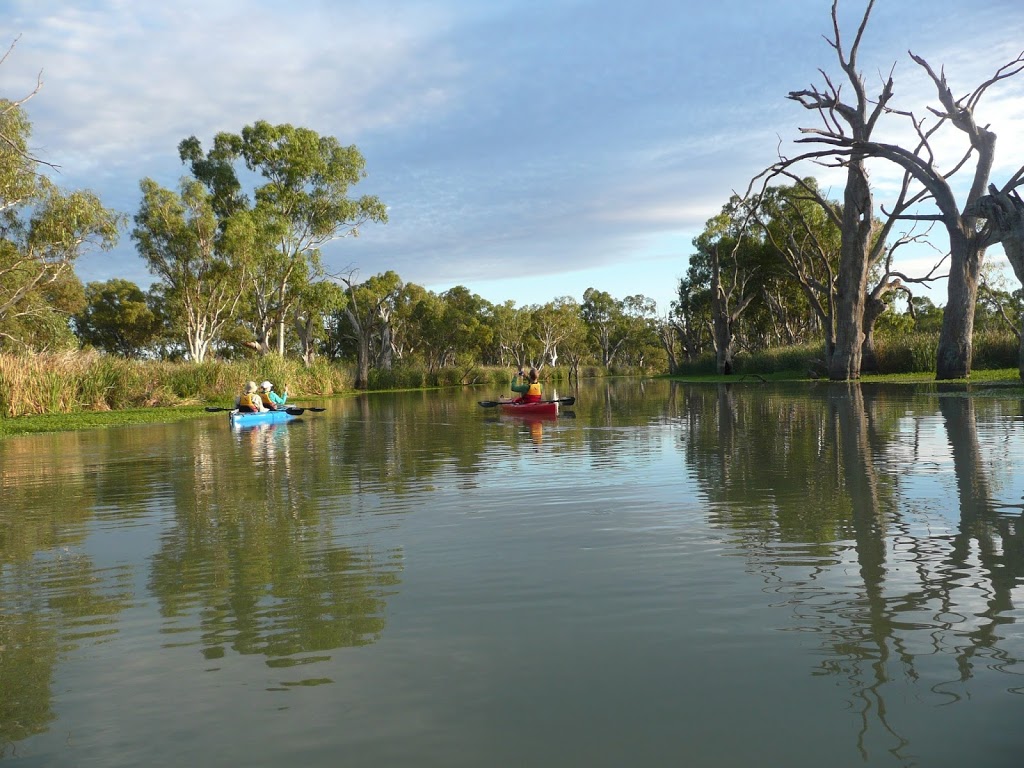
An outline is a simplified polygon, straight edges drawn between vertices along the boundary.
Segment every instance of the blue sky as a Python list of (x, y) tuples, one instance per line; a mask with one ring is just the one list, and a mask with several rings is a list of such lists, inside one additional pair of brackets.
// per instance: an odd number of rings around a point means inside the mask
[[(356, 145), (366, 157), (368, 176), (352, 193), (378, 195), (389, 207), (390, 222), (326, 247), (327, 268), (369, 276), (386, 270), (438, 292), (459, 284), (493, 302), (540, 303), (595, 287), (618, 298), (644, 293), (666, 313), (695, 237), (728, 199), (782, 151), (791, 155), (798, 128), (816, 124), (813, 115), (786, 98), (787, 92), (823, 82), (818, 68), (840, 78), (834, 54), (822, 37), (831, 32), (830, 0), (631, 0), (429, 0), (297, 0), (281, 3), (212, 0), (145, 3), (128, 0), (2, 0), (10, 41), (21, 37), (0, 70), (1, 96), (18, 99), (31, 91), (41, 70), (45, 86), (27, 105), (36, 155), (60, 166), (60, 185), (95, 190), (108, 206), (132, 215), (139, 207), (139, 181), (146, 176), (172, 188), (184, 172), (175, 147), (193, 134), (208, 147), (217, 131), (235, 132), (259, 119), (302, 126)], [(871, 91), (895, 63), (896, 105), (923, 113), (935, 91), (907, 55), (908, 48), (945, 70), (957, 96), (971, 90), (1024, 48), (1024, 2), (996, 0), (974, 5), (952, 0), (877, 0), (859, 61)], [(1024, 81), (1024, 75), (990, 89), (978, 113), (1000, 135), (995, 182), (1024, 163)], [(84, 281), (125, 277), (147, 287), (152, 279), (126, 233), (115, 252), (84, 255), (76, 268)], [(840, 0), (845, 37), (851, 39), (864, 8), (864, 0)], [(882, 201), (892, 174), (881, 167), (873, 177)], [(912, 271), (931, 264), (931, 252), (900, 265)], [(822, 169), (805, 171), (831, 182)]]

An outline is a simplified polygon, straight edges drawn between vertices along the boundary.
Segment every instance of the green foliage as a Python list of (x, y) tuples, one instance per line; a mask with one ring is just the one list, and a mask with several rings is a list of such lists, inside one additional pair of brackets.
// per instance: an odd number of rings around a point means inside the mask
[(31, 125), (21, 106), (0, 98), (0, 265), (0, 349), (52, 350), (66, 347), (72, 342), (66, 314), (80, 309), (82, 288), (73, 271), (73, 264), (82, 254), (94, 249), (110, 249), (116, 244), (123, 217), (104, 208), (96, 195), (88, 191), (63, 191), (38, 172), (38, 164), (28, 152)]
[[(248, 286), (250, 296), (245, 304), (263, 351), (267, 351), (271, 328), (278, 328), (278, 353), (285, 353), (284, 329), (289, 313), (302, 301), (310, 302), (306, 288), (321, 275), (320, 248), (334, 239), (358, 235), (360, 227), (368, 222), (386, 223), (387, 208), (376, 196), (349, 197), (349, 189), (366, 176), (365, 160), (355, 145), (343, 146), (335, 137), (323, 137), (308, 128), (257, 121), (237, 134), (217, 133), (211, 148), (205, 155), (198, 139), (193, 136), (179, 143), (179, 157), (189, 166), (195, 178), (208, 189), (225, 238), (235, 224), (243, 232), (256, 269)], [(241, 166), (264, 181), (247, 192), (240, 177)], [(311, 346), (305, 338), (306, 358)]]
[(1018, 367), (1019, 361), (1019, 341), (1016, 335), (1004, 328), (997, 328), (973, 334), (973, 360), (972, 367), (981, 370), (992, 370)]
[(244, 254), (222, 248), (216, 236), (219, 225), (211, 196), (195, 180), (183, 179), (178, 193), (162, 187), (149, 178), (140, 183), (143, 199), (131, 234), (150, 271), (160, 280), (159, 294), (164, 302), (163, 308), (173, 326), (181, 331), (188, 356), (193, 362), (204, 362), (211, 346), (230, 319), (247, 282), (248, 265)]
[(935, 367), (938, 343), (938, 332), (931, 331), (888, 335), (877, 342), (876, 347), (880, 374), (908, 373), (934, 371)]
[(117, 278), (103, 282), (89, 283), (85, 288), (85, 308), (74, 316), (75, 332), (83, 344), (91, 345), (103, 351), (129, 358), (141, 357), (155, 340), (161, 329), (161, 320), (150, 306), (147, 296), (135, 283)]

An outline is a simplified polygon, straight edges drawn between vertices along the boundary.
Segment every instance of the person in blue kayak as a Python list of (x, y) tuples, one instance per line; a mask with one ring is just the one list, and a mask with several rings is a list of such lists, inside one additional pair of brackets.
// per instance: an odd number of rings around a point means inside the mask
[(273, 384), (269, 381), (264, 381), (261, 385), (261, 389), (260, 396), (265, 407), (269, 410), (276, 410), (284, 408), (288, 394), (287, 385), (282, 396), (273, 391)]
[(511, 387), (512, 391), (521, 395), (512, 402), (527, 403), (539, 402), (542, 398), (542, 388), (539, 382), (539, 376), (536, 368), (531, 368), (529, 372), (528, 379), (521, 368), (514, 378)]
[(236, 408), (241, 412), (260, 412), (268, 410), (264, 405), (262, 400), (258, 392), (258, 387), (254, 381), (250, 381), (245, 386), (243, 392), (236, 400)]

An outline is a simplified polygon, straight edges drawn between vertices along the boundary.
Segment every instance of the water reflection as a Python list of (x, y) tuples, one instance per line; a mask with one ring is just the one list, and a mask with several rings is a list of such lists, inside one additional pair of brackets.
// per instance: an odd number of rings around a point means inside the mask
[(170, 643), (196, 643), (206, 658), (221, 658), (227, 648), (241, 654), (264, 654), (275, 667), (309, 663), (310, 659), (294, 657), (374, 642), (384, 629), (383, 609), (387, 593), (399, 582), (401, 552), (381, 552), (345, 545), (331, 509), (325, 509), (314, 489), (329, 477), (329, 468), (316, 459), (331, 452), (316, 450), (316, 436), (298, 422), (266, 424), (233, 431), (232, 451), (223, 451), (223, 442), (197, 441), (193, 470), (176, 474), (172, 483), (173, 524), (164, 527), (158, 550), (152, 558), (148, 589), (158, 600)]
[[(845, 746), (860, 761), (912, 765), (937, 708), (973, 715), (982, 696), (1022, 692), (1021, 587), (1024, 577), (1022, 482), (1017, 479), (1022, 402), (868, 386), (767, 387), (752, 383), (699, 387), (623, 380), (584, 386), (572, 412), (549, 420), (506, 418), (476, 406), (481, 393), (405, 393), (339, 400), (326, 412), (283, 424), (229, 430), (225, 420), (0, 441), (0, 756), (50, 735), (57, 751), (70, 690), (110, 670), (69, 679), (67, 667), (91, 668), (97, 648), (129, 648), (196, 686), (198, 676), (253, 680), (252, 666), (272, 676), (252, 690), (299, 689), (309, 706), (350, 696), (348, 711), (380, 725), (407, 700), (404, 723), (441, 697), (458, 716), (501, 722), (525, 718), (545, 689), (515, 688), (525, 667), (543, 684), (555, 669), (594, 707), (590, 680), (602, 679), (610, 697), (678, 717), (688, 694), (669, 682), (676, 670), (719, 669), (703, 690), (743, 689), (754, 707), (775, 707), (787, 718), (786, 693), (749, 685), (736, 656), (767, 666), (773, 658), (757, 654), (768, 633), (783, 639), (808, 679), (827, 681), (844, 714), (822, 713), (822, 724), (842, 718)], [(736, 638), (727, 650), (688, 629), (707, 615), (708, 601), (735, 617)], [(569, 684), (562, 691), (566, 720), (551, 722), (553, 744), (574, 727)], [(331, 684), (365, 668), (363, 689)], [(531, 702), (520, 709), (490, 709), (501, 696)], [(646, 718), (637, 733), (678, 731)], [(254, 703), (251, 692), (233, 716), (243, 724)], [(422, 651), (437, 669), (421, 671), (414, 657)], [(701, 573), (714, 574), (712, 594), (702, 593)], [(339, 745), (314, 731), (333, 760)], [(657, 682), (645, 682), (645, 663), (657, 669)], [(744, 616), (762, 610), (770, 627)], [(421, 687), (408, 692), (405, 681), (419, 674)], [(717, 741), (709, 754), (729, 754)]]
[[(969, 697), (968, 682), (982, 671), (1010, 675), (1004, 686), (1011, 693), (1022, 692), (1019, 634), (1004, 632), (1014, 621), (1024, 570), (1021, 514), (1007, 515), (991, 496), (990, 461), (979, 442), (975, 398), (947, 395), (937, 398), (959, 501), (959, 520), (954, 530), (938, 531), (904, 500), (902, 485), (929, 479), (905, 461), (906, 445), (921, 459), (921, 431), (929, 429), (930, 414), (909, 417), (908, 396), (864, 386), (828, 386), (803, 399), (769, 393), (738, 397), (732, 387), (678, 388), (675, 396), (685, 402), (685, 453), (711, 503), (712, 519), (731, 531), (790, 619), (779, 628), (816, 635), (823, 655), (815, 673), (833, 677), (849, 690), (851, 710), (861, 718), (857, 747), (864, 761), (883, 750), (901, 762), (914, 758), (902, 725), (892, 719), (886, 696), (905, 697), (907, 681), (934, 705), (959, 703)], [(1008, 416), (988, 401), (999, 423), (1006, 424)], [(945, 461), (930, 443), (932, 467)]]

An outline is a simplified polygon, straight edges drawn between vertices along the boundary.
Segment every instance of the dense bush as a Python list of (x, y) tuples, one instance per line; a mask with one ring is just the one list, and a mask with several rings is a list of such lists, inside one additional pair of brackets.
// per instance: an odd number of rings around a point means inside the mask
[(885, 374), (934, 372), (936, 365), (938, 342), (938, 333), (899, 333), (880, 340), (876, 344), (876, 354), (880, 373)]

